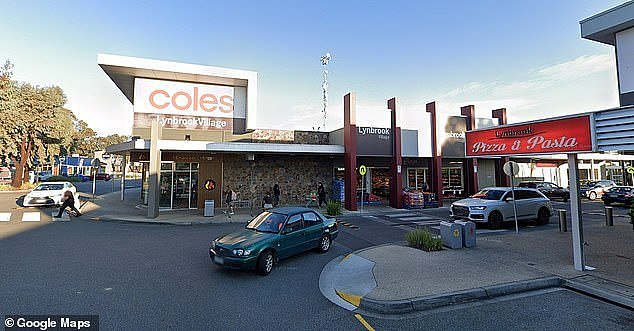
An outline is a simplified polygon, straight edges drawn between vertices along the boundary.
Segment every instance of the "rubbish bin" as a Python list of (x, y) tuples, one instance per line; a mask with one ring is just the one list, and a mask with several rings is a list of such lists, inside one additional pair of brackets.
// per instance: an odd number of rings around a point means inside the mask
[(452, 249), (457, 249), (462, 248), (462, 226), (459, 224), (442, 221), (440, 224), (441, 239), (444, 246), (446, 246)]
[(455, 223), (460, 225), (462, 228), (462, 242), (463, 246), (468, 248), (477, 246), (476, 245), (476, 230), (475, 223), (470, 221), (456, 221)]
[(214, 212), (215, 206), (215, 200), (205, 200), (204, 205), (204, 217), (211, 217), (215, 216)]

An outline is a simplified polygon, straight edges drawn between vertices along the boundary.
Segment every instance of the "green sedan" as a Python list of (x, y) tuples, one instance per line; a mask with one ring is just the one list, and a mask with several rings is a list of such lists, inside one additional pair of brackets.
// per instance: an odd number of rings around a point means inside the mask
[(311, 209), (299, 207), (284, 207), (262, 212), (246, 225), (245, 229), (216, 238), (211, 244), (209, 251), (210, 257), (213, 263), (231, 269), (255, 269), (260, 275), (266, 275), (271, 272), (274, 264), (280, 260), (311, 249), (316, 249), (321, 252), (329, 251), (332, 241), (339, 235), (336, 220), (327, 217)]

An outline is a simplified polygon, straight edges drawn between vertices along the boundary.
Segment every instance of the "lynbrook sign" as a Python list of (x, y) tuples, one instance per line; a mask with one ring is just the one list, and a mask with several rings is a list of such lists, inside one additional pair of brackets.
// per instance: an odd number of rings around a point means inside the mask
[(466, 156), (495, 156), (537, 154), (570, 153), (589, 152), (593, 150), (590, 114), (581, 116), (542, 121), (474, 131), (466, 132)]

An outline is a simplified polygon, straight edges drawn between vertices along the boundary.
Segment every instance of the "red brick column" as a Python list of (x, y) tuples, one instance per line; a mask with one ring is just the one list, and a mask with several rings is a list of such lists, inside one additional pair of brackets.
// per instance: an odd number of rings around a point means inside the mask
[(436, 107), (436, 102), (431, 102), (426, 105), (426, 111), (431, 114), (431, 134), (432, 154), (431, 175), (432, 181), (430, 184), (432, 191), (436, 192), (439, 207), (443, 206), (442, 205), (442, 192), (443, 188), (442, 181), (442, 160), (438, 146), (437, 139), (437, 130)]
[(403, 188), (402, 179), (402, 169), (401, 136), (401, 130), (400, 123), (397, 112), (400, 105), (399, 99), (395, 97), (387, 101), (387, 106), (391, 114), (391, 128), (393, 145), (393, 149), (390, 172), (391, 173), (390, 188), (390, 206), (394, 208), (402, 208), (402, 192)]
[[(503, 171), (503, 165), (509, 161), (509, 157), (503, 157), (495, 161), (497, 162), (495, 163), (496, 181), (496, 185), (504, 187), (510, 186), (509, 178)], [(492, 110), (492, 117), (498, 119), (498, 125), (506, 125), (507, 123), (506, 108), (501, 108), (499, 109)]]
[[(473, 158), (467, 158), (465, 163), (466, 165), (464, 168), (466, 169), (465, 180), (465, 190), (468, 196), (476, 193), (478, 190), (478, 175), (476, 171), (477, 167), (477, 159)], [(461, 115), (466, 116), (467, 120), (466, 123), (466, 127), (467, 131), (474, 130), (475, 128), (475, 108), (472, 104), (467, 106), (461, 107)]]
[(351, 211), (357, 211), (357, 203), (356, 192), (357, 188), (356, 165), (357, 157), (356, 144), (357, 131), (356, 124), (356, 96), (354, 92), (350, 92), (344, 96), (344, 164), (345, 172), (344, 176), (345, 192), (345, 199), (344, 208)]

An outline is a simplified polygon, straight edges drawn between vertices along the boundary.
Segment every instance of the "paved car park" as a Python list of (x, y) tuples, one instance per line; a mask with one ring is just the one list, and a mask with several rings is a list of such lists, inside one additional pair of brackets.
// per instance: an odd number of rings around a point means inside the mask
[[(488, 329), (492, 326), (521, 327), (527, 313), (537, 313), (538, 324), (545, 327), (558, 325), (567, 330), (577, 323), (583, 328), (618, 329), (631, 321), (623, 318), (630, 313), (619, 307), (575, 293), (533, 293), (511, 298), (455, 306), (450, 309), (439, 309), (417, 314), (392, 317), (366, 315), (358, 316), (333, 304), (320, 293), (318, 284), (320, 273), (326, 264), (335, 258), (361, 248), (402, 241), (406, 232), (417, 227), (427, 227), (433, 230), (440, 221), (448, 217), (448, 209), (404, 210), (366, 214), (350, 214), (339, 219), (341, 232), (329, 252), (322, 254), (310, 251), (280, 262), (268, 277), (260, 277), (253, 272), (225, 270), (212, 264), (207, 252), (212, 238), (240, 229), (244, 224), (224, 224), (184, 226), (97, 222), (87, 218), (56, 224), (43, 219), (39, 222), (24, 222), (17, 216), (36, 208), (19, 208), (12, 211), (13, 218), (8, 222), (0, 223), (0, 272), (3, 276), (0, 292), (5, 293), (0, 303), (3, 310), (21, 313), (54, 313), (99, 314), (103, 329), (236, 329), (240, 328), (277, 329), (362, 329), (361, 319), (376, 329), (396, 329), (445, 328), (444, 323), (449, 319), (454, 327), (473, 325), (473, 329)], [(602, 222), (602, 203), (585, 201), (582, 206), (589, 222)], [(556, 231), (556, 218), (547, 226), (524, 225), (519, 231)], [(478, 229), (480, 235), (511, 234), (515, 229), (511, 225), (500, 230)], [(570, 309), (576, 305), (587, 307), (590, 313), (580, 316), (570, 314)], [(1, 207), (16, 207), (13, 199), (2, 199)], [(623, 215), (625, 208), (616, 206), (614, 215)], [(494, 321), (487, 311), (501, 311)], [(555, 208), (563, 208), (565, 204), (555, 202)], [(480, 324), (472, 324), (470, 320), (480, 318)], [(607, 321), (596, 316), (608, 316)]]

